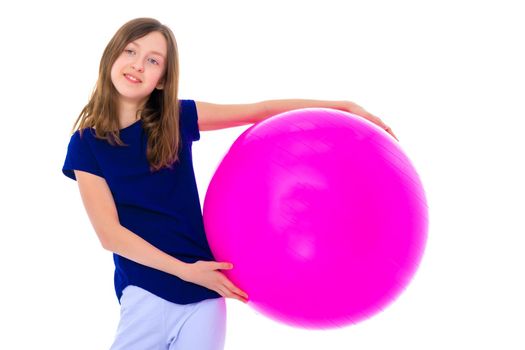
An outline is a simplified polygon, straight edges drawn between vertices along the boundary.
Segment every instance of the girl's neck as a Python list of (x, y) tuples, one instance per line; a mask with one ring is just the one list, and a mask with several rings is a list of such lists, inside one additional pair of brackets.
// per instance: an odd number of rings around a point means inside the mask
[(120, 100), (119, 102), (118, 113), (119, 119), (120, 129), (124, 128), (130, 125), (139, 119), (137, 115), (137, 110), (142, 107), (142, 104), (140, 103), (130, 101)]

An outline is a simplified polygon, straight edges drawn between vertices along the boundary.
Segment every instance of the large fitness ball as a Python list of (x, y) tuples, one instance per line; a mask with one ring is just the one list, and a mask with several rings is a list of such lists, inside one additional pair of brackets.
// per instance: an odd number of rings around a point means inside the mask
[(248, 293), (252, 308), (272, 319), (293, 326), (318, 329), (340, 327), (361, 321), (382, 310), (402, 292), (414, 274), (423, 254), (428, 228), (428, 210), (424, 191), (417, 173), (395, 139), (381, 128), (361, 117), (341, 111), (321, 108), (305, 108), (280, 114), (251, 126), (235, 141), (216, 170), (206, 194), (203, 211), (205, 230), (216, 261), (226, 261), (234, 264), (234, 268), (224, 272), (233, 282)]

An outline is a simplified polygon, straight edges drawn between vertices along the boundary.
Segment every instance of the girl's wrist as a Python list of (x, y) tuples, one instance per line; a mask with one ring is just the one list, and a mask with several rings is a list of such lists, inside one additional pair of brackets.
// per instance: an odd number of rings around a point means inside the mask
[(175, 264), (173, 264), (173, 272), (172, 274), (178, 277), (183, 280), (187, 280), (187, 273), (189, 269), (190, 264), (174, 258), (175, 260)]

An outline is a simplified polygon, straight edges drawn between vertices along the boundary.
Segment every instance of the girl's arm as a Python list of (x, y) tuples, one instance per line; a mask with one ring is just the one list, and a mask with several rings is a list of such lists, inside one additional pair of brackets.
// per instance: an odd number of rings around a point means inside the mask
[(225, 297), (234, 298), (246, 302), (246, 294), (230, 282), (225, 275), (217, 270), (231, 269), (231, 264), (223, 262), (217, 262), (199, 261), (192, 264), (184, 262), (162, 251), (120, 224), (114, 200), (105, 179), (84, 171), (74, 170), (85, 209), (101, 243), (104, 248), (126, 258), (141, 264), (176, 276), (186, 281), (198, 284), (214, 291)]
[(111, 193), (106, 181), (102, 178), (84, 171), (74, 170), (83, 203), (93, 227), (104, 249), (108, 250), (141, 264), (147, 266), (151, 267), (176, 276), (179, 276), (184, 268), (185, 263), (163, 252), (120, 224), (115, 204)]
[(277, 114), (291, 110), (311, 107), (322, 108), (331, 108), (346, 111), (360, 116), (383, 128), (397, 139), (391, 130), (381, 119), (370, 113), (360, 106), (353, 102), (347, 101), (330, 101), (318, 100), (296, 99), (285, 99), (283, 100), (268, 100), (255, 103), (245, 104), (215, 104), (206, 102), (196, 101), (199, 127), (200, 131), (213, 130), (256, 123)]

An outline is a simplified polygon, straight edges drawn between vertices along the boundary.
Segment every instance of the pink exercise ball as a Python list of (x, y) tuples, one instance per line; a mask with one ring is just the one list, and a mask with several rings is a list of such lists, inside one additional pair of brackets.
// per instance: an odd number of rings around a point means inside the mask
[(383, 310), (404, 290), (415, 273), (423, 254), (428, 230), (428, 210), (424, 190), (416, 171), (396, 140), (381, 128), (361, 117), (342, 111), (323, 108), (308, 108), (285, 112), (253, 125), (238, 137), (216, 170), (207, 191), (203, 208), (205, 231), (216, 261), (232, 262), (234, 268), (223, 273), (250, 296), (248, 305), (271, 319), (295, 327), (314, 329), (339, 328), (362, 321)]

